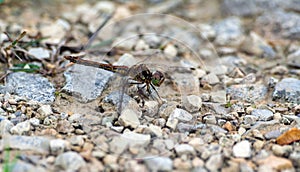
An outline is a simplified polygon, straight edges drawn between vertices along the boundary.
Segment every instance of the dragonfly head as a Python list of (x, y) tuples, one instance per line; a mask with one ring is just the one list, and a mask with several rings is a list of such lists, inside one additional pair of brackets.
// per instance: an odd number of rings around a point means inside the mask
[(155, 86), (159, 87), (163, 82), (165, 78), (165, 77), (163, 73), (159, 71), (155, 71), (154, 73), (153, 71), (151, 83)]

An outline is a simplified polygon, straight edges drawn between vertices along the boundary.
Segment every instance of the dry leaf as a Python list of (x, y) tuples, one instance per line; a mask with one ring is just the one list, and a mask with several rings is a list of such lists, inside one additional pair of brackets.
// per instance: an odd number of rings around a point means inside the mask
[(281, 145), (284, 145), (289, 144), (296, 141), (300, 140), (300, 130), (296, 128), (291, 128), (291, 129), (279, 136), (276, 140), (277, 143)]

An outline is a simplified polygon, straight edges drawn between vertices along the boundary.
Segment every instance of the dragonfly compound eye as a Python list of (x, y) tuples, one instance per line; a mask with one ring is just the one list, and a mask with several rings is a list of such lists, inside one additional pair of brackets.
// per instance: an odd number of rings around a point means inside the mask
[(165, 78), (163, 73), (159, 71), (155, 71), (152, 76), (152, 81), (151, 81), (154, 86), (160, 86), (163, 82)]

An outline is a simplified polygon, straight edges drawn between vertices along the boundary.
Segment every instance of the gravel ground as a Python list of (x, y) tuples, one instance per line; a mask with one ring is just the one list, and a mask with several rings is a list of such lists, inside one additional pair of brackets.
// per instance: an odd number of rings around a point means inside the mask
[[(0, 60), (1, 74), (0, 97), (1, 167), (2, 171), (156, 171), (197, 171), (201, 172), (218, 171), (227, 172), (276, 171), (293, 172), (300, 171), (300, 3), (294, 0), (216, 0), (206, 1), (178, 0), (162, 1), (158, 0), (136, 1), (75, 1), (63, 2), (57, 1), (0, 1)], [(158, 70), (164, 74), (164, 82), (156, 88), (158, 93), (150, 86), (150, 94), (139, 84), (134, 84), (137, 74), (132, 72), (135, 64), (145, 64), (151, 72)], [(106, 64), (129, 66), (129, 77), (98, 68), (69, 63), (64, 57), (70, 54)], [(98, 32), (99, 27), (105, 23), (104, 27)]]

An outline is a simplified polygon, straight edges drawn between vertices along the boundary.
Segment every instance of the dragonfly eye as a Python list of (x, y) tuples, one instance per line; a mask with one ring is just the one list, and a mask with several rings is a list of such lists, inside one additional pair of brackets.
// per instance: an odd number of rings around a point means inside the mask
[(154, 86), (160, 86), (163, 82), (165, 78), (163, 73), (159, 71), (155, 71), (152, 75), (152, 81), (151, 81)]

